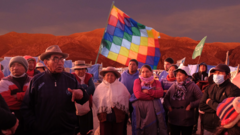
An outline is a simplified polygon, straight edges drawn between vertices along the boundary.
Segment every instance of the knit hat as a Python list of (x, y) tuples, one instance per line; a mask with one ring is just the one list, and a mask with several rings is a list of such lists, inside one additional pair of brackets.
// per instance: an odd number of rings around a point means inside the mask
[(175, 63), (173, 62), (175, 61), (171, 58), (169, 57), (167, 58), (163, 61), (168, 62), (171, 64)]
[(24, 66), (25, 70), (28, 71), (28, 61), (24, 58), (21, 56), (14, 56), (16, 57), (12, 57), (10, 60), (9, 65), (9, 69), (12, 65), (12, 64), (17, 62), (18, 63), (19, 63)]
[(202, 65), (206, 67), (206, 72), (207, 70), (207, 64), (203, 62), (199, 64), (199, 69), (200, 71), (200, 66), (202, 66)]
[(231, 98), (227, 98), (220, 103), (217, 108), (217, 115), (221, 121), (221, 126), (223, 126), (225, 128), (230, 128), (237, 124), (237, 123), (240, 119), (240, 97), (229, 97)]

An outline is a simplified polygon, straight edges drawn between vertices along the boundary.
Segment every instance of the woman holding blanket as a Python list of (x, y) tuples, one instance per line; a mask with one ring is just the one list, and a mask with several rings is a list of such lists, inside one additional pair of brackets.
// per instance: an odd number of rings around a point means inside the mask
[(132, 103), (133, 108), (132, 117), (132, 134), (135, 135), (167, 135), (167, 129), (164, 117), (164, 110), (159, 97), (163, 97), (163, 88), (162, 90), (161, 84), (158, 80), (154, 80), (152, 68), (148, 65), (143, 65), (140, 70), (140, 74), (139, 78), (134, 81), (133, 92), (134, 92), (130, 100)]
[(177, 70), (173, 71), (175, 72), (176, 80), (178, 81), (174, 83), (168, 90), (164, 98), (164, 104), (165, 106), (168, 110), (168, 123), (169, 121), (171, 135), (181, 135), (179, 134), (186, 135), (191, 135), (192, 133), (194, 122), (194, 109), (198, 106), (202, 96), (202, 93), (198, 86), (193, 82), (189, 79), (189, 68), (186, 66), (180, 66)]
[(100, 135), (122, 135), (123, 133), (123, 128), (125, 127), (124, 123), (127, 112), (128, 114), (129, 106), (129, 101), (130, 95), (126, 87), (120, 82), (119, 82), (117, 78), (121, 76), (119, 72), (113, 67), (107, 67), (107, 68), (101, 71), (99, 74), (103, 76), (103, 80), (102, 83), (98, 85), (93, 96), (93, 103), (95, 104), (97, 111), (97, 115), (100, 122)]

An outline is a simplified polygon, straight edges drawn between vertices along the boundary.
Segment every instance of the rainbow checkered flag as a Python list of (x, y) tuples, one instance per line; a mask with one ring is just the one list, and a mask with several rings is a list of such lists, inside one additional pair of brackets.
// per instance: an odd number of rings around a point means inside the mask
[(130, 59), (136, 59), (139, 63), (139, 67), (140, 67), (145, 64), (151, 65), (150, 66), (154, 69), (156, 69), (160, 58), (159, 42), (158, 40), (160, 36), (159, 37), (159, 32), (158, 32), (152, 28), (148, 27), (137, 22), (113, 5), (113, 6), (110, 13), (107, 26), (101, 43), (102, 48), (101, 50), (101, 54), (108, 58), (112, 60), (120, 63), (124, 65), (128, 65)]

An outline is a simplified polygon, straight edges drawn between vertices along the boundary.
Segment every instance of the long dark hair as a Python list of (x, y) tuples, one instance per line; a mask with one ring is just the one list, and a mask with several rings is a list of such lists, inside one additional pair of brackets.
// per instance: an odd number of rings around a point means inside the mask
[(151, 66), (147, 65), (143, 65), (140, 70), (140, 74), (141, 73), (143, 68), (147, 68), (148, 69), (152, 72), (152, 70)]

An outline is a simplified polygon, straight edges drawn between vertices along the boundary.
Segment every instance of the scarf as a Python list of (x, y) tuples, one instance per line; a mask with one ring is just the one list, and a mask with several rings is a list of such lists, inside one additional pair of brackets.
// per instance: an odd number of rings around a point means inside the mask
[(148, 78), (145, 78), (141, 76), (139, 76), (139, 77), (141, 81), (141, 85), (142, 87), (146, 86), (150, 86), (151, 88), (151, 85), (154, 81), (154, 77), (152, 76)]
[(11, 74), (9, 75), (12, 76), (14, 78), (20, 78), (25, 76), (27, 74), (25, 73), (20, 76), (15, 76)]
[(28, 70), (27, 72), (28, 76), (33, 77), (34, 75), (34, 70)]
[(176, 82), (175, 88), (175, 92), (172, 98), (174, 100), (185, 100), (185, 96), (187, 92), (186, 87), (186, 86), (190, 81), (191, 80), (187, 79), (185, 81), (178, 83), (180, 82)]
[(174, 78), (169, 78), (169, 75), (167, 75), (167, 80), (170, 81), (176, 81), (176, 80), (175, 76)]
[(97, 111), (97, 113), (101, 113), (105, 112), (108, 114), (112, 113), (112, 108), (116, 107), (116, 108), (128, 113), (129, 107), (129, 101), (130, 95), (126, 87), (120, 82), (119, 82), (117, 78), (113, 83), (109, 83), (105, 80), (103, 80), (101, 84), (98, 85), (94, 93), (93, 98), (93, 103), (95, 104)]

